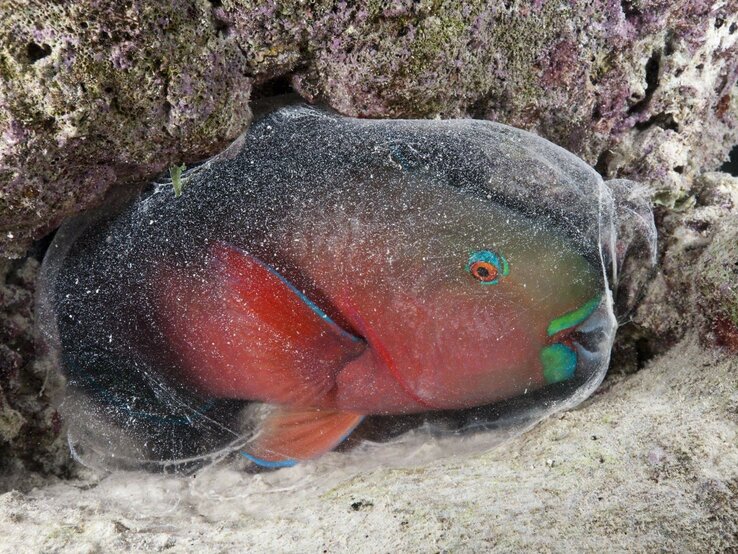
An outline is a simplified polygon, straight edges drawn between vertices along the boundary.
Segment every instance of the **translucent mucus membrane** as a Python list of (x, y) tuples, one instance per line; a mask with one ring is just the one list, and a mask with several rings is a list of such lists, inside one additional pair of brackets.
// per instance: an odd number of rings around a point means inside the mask
[[(90, 466), (165, 468), (187, 471), (229, 455), (254, 468), (284, 467), (311, 460), (337, 448), (347, 457), (371, 444), (376, 455), (385, 443), (442, 441), (447, 453), (488, 447), (553, 412), (578, 404), (598, 386), (606, 372), (616, 326), (612, 291), (626, 252), (633, 250), (648, 265), (655, 239), (647, 196), (625, 180), (611, 188), (582, 160), (533, 134), (495, 123), (472, 120), (426, 121), (352, 119), (303, 105), (288, 105), (263, 116), (224, 153), (183, 174), (183, 195), (176, 196), (170, 183), (157, 183), (61, 227), (44, 262), (40, 303), (43, 336), (54, 351), (67, 384), (62, 410), (74, 456)], [(635, 298), (636, 279), (628, 285), (628, 299)]]

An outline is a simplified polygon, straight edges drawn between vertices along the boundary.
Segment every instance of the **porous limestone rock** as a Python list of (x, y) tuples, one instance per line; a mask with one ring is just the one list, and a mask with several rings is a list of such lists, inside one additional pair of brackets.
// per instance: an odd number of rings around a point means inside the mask
[(62, 218), (97, 202), (109, 187), (149, 179), (172, 164), (197, 160), (215, 153), (247, 127), (252, 86), (259, 96), (292, 87), (308, 99), (323, 101), (343, 114), (370, 117), (484, 117), (534, 131), (584, 157), (609, 176), (631, 177), (651, 183), (667, 204), (688, 189), (694, 172), (716, 168), (738, 138), (736, 94), (732, 93), (738, 73), (738, 1), (712, 3), (701, 0), (614, 2), (609, 0), (512, 2), (501, 0), (393, 0), (360, 2), (277, 0), (200, 0), (104, 2), (85, 0), (57, 3), (1, 0), (0, 5), (0, 246), (7, 255), (21, 255), (30, 241), (55, 227)]
[(34, 292), (39, 263), (35, 258), (31, 257), (22, 260), (0, 260), (0, 475), (7, 478), (20, 470), (29, 470), (43, 473), (64, 474), (67, 470), (69, 459), (66, 446), (60, 438), (61, 421), (53, 404), (53, 395), (59, 391), (60, 379), (50, 368), (49, 359), (35, 344), (34, 329)]
[(233, 140), (250, 121), (249, 99), (252, 80), (246, 74), (246, 63), (236, 44), (216, 32), (209, 2), (184, 0), (169, 2), (112, 2), (78, 1), (65, 3), (0, 1), (0, 222), (0, 236), (6, 254), (21, 255), (30, 238), (37, 238), (58, 226), (62, 218), (99, 200), (111, 184), (145, 180), (174, 164), (196, 160), (212, 154)]
[(708, 172), (697, 176), (689, 191), (684, 191), (669, 209), (661, 208), (659, 220), (661, 256), (658, 269), (633, 315), (629, 325), (622, 328), (621, 348), (634, 348), (645, 345), (649, 353), (663, 352), (691, 330), (697, 328), (706, 346), (715, 345), (736, 349), (738, 332), (738, 249), (738, 178), (721, 172)]

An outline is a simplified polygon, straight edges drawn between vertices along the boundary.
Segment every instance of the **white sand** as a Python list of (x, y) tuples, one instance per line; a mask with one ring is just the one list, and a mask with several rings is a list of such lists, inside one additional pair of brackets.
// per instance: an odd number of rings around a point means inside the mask
[[(253, 476), (230, 464), (212, 467), (193, 477), (174, 477), (137, 473), (122, 473), (51, 483), (26, 493), (10, 492), (0, 496), (0, 552), (107, 552), (116, 551), (221, 552), (250, 549), (271, 552), (437, 552), (476, 552), (485, 550), (563, 552), (573, 550), (723, 552), (738, 548), (738, 360), (701, 348), (695, 339), (688, 339), (632, 377), (608, 380), (600, 391), (578, 410), (552, 417), (529, 432), (485, 454), (462, 456), (419, 466), (409, 461), (392, 470), (377, 466), (376, 456), (396, 462), (428, 447), (412, 442), (344, 454), (333, 453), (317, 463)], [(453, 440), (440, 447), (453, 448)]]

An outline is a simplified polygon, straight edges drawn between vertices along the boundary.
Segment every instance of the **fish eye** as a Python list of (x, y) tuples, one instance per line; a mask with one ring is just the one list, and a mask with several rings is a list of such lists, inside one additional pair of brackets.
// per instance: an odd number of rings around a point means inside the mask
[(482, 261), (477, 261), (472, 264), (470, 268), (471, 274), (477, 279), (482, 282), (488, 283), (496, 280), (498, 276), (498, 271), (496, 267), (488, 262)]
[(501, 277), (509, 275), (509, 266), (507, 260), (500, 254), (487, 250), (473, 252), (469, 258), (466, 268), (471, 274), (476, 279), (485, 285), (489, 285), (498, 284)]

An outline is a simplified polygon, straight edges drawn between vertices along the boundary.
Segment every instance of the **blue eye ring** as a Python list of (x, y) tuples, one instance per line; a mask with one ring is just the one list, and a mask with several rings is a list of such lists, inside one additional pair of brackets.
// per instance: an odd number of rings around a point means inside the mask
[(509, 273), (509, 265), (506, 259), (503, 255), (487, 250), (482, 250), (471, 253), (466, 266), (466, 270), (483, 285), (495, 285), (499, 283), (501, 277), (506, 277)]

